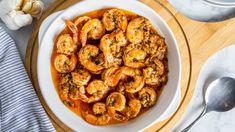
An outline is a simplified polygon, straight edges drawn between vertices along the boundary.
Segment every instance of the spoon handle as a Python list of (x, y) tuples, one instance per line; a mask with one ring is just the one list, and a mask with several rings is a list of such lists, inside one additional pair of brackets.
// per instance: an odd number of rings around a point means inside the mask
[(181, 132), (188, 132), (191, 127), (201, 118), (205, 115), (208, 111), (207, 107), (205, 106), (202, 112), (190, 125), (185, 128), (186, 129), (181, 130)]

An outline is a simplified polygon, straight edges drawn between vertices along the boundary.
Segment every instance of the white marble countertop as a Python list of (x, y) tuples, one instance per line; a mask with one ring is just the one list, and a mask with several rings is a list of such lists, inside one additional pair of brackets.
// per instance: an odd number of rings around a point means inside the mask
[[(200, 21), (219, 21), (230, 18), (234, 16), (235, 16), (235, 8), (229, 8), (213, 7), (202, 2), (204, 1), (201, 0), (169, 0), (170, 3), (178, 10), (188, 17)], [(192, 130), (192, 132), (209, 132), (207, 131), (216, 132), (231, 132), (235, 131), (235, 123), (230, 119), (235, 118), (235, 117), (230, 115), (235, 115), (235, 110), (234, 110), (224, 113), (211, 113), (205, 117), (197, 124), (195, 126)], [(4, 27), (5, 29), (9, 34), (15, 41), (19, 50), (22, 60), (24, 60), (24, 57), (28, 41), (28, 39), (33, 29), (35, 22), (31, 25), (23, 28), (17, 31), (12, 31), (7, 29), (4, 25), (0, 19), (0, 25)], [(190, 113), (196, 113), (200, 114), (200, 111), (202, 108), (199, 103), (197, 98), (201, 98), (201, 96), (199, 96), (201, 92), (196, 90), (194, 97), (188, 108), (186, 114), (185, 112), (184, 117), (181, 122), (178, 123), (173, 131), (179, 131), (185, 124), (189, 124), (191, 122), (187, 122), (187, 119), (191, 120), (194, 119), (197, 114), (193, 116), (190, 116)], [(46, 4), (47, 5), (53, 1), (54, 0), (43, 0)], [(195, 106), (191, 104), (197, 104), (199, 105), (195, 107)]]
[[(203, 2), (203, 0), (169, 0), (170, 3), (179, 11), (186, 16), (192, 19), (200, 21), (206, 21), (211, 22), (220, 21), (234, 17), (235, 13), (235, 8), (214, 7)], [(234, 132), (235, 130), (235, 117), (235, 109), (232, 110), (224, 113), (220, 113), (212, 112), (207, 115), (201, 119), (198, 123), (196, 123), (190, 131), (191, 132)], [(203, 108), (203, 98), (202, 94), (203, 88), (197, 88), (195, 91), (193, 98), (190, 103), (187, 109), (182, 118), (175, 127), (172, 131), (177, 132), (183, 129), (195, 119), (196, 119), (198, 115), (202, 112)]]

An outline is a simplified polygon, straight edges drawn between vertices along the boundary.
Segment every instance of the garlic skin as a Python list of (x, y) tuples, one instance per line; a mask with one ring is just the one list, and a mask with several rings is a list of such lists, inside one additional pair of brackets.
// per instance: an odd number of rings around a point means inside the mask
[(5, 8), (7, 7), (12, 10), (20, 10), (20, 9), (24, 2), (24, 0), (2, 0), (2, 4), (6, 7)]
[(44, 8), (44, 5), (42, 1), (40, 0), (0, 0), (0, 17), (9, 29), (13, 30), (17, 30), (22, 27), (28, 25), (32, 23), (33, 17), (37, 17), (37, 18), (41, 15)]
[(2, 16), (8, 13), (12, 10), (19, 10), (20, 8), (23, 4), (23, 0), (2, 0), (0, 3), (0, 16)]
[(33, 19), (31, 15), (27, 14), (23, 14), (25, 13), (21, 11), (12, 10), (9, 14), (2, 17), (1, 18), (8, 28), (12, 30), (18, 30), (20, 28), (24, 26), (29, 25), (31, 24)]

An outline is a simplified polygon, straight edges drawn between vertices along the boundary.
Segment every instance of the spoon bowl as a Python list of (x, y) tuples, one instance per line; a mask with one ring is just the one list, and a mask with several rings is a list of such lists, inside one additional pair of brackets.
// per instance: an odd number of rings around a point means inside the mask
[(189, 131), (192, 126), (202, 117), (206, 114), (210, 112), (210, 111), (223, 112), (230, 110), (235, 107), (235, 79), (228, 77), (221, 77), (223, 78), (219, 78), (209, 84), (208, 88), (206, 89), (204, 101), (205, 101), (205, 106), (201, 114), (187, 127), (180, 132), (185, 132)]
[(234, 108), (235, 104), (235, 79), (228, 77), (225, 77), (217, 79), (211, 83), (206, 91), (205, 98), (205, 102), (207, 106), (207, 109), (211, 111), (224, 112), (229, 110), (233, 108)]

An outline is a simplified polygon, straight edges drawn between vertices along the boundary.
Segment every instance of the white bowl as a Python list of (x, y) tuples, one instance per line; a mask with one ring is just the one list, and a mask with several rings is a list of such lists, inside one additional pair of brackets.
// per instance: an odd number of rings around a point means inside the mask
[[(86, 131), (107, 132), (111, 131), (113, 132), (138, 131), (142, 130), (146, 128), (152, 124), (158, 121), (173, 104), (173, 102), (176, 97), (176, 91), (180, 88), (181, 70), (181, 66), (180, 55), (175, 38), (171, 30), (161, 16), (149, 7), (142, 3), (135, 0), (107, 0), (100, 2), (100, 0), (92, 0), (90, 1), (83, 1), (76, 4), (67, 9), (58, 16), (51, 24), (47, 30), (42, 41), (40, 45), (38, 56), (37, 70), (38, 74), (38, 79), (42, 94), (49, 107), (56, 116), (64, 123), (72, 129), (76, 131)], [(126, 123), (104, 126), (94, 126), (87, 123), (82, 118), (78, 116), (67, 108), (61, 101), (57, 93), (52, 80), (50, 65), (51, 56), (55, 39), (58, 34), (62, 31), (65, 26), (63, 19), (71, 19), (77, 16), (85, 13), (91, 11), (103, 8), (107, 8), (112, 7), (120, 8), (131, 11), (135, 13), (145, 17), (149, 19), (153, 25), (158, 31), (165, 39), (168, 47), (168, 62), (169, 70), (168, 77), (168, 82), (163, 91), (156, 105), (143, 114), (137, 117), (137, 118)]]
[(235, 7), (235, 0), (206, 0), (204, 1), (212, 5), (222, 7)]
[[(40, 28), (38, 32), (38, 44), (39, 44), (38, 46), (40, 47), (41, 42), (45, 33), (50, 25), (54, 20), (55, 19), (64, 11), (62, 10), (63, 11), (59, 11), (52, 14), (46, 18), (40, 26)], [(157, 119), (160, 121), (164, 120), (170, 117), (170, 116), (174, 114), (174, 113), (177, 109), (180, 103), (181, 97), (181, 89), (177, 89), (176, 94), (176, 96), (173, 102), (172, 108), (171, 106), (166, 112), (165, 112), (163, 116), (160, 117), (162, 118)]]

